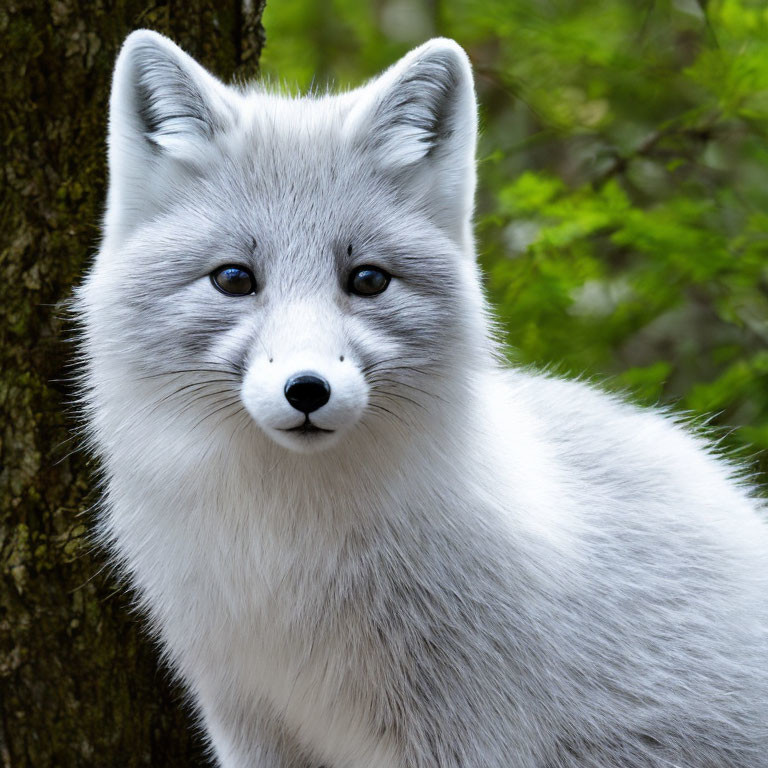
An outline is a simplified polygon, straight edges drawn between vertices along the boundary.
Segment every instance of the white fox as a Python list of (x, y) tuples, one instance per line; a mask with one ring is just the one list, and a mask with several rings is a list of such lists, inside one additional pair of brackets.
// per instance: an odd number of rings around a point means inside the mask
[(640, 409), (583, 384), (503, 367), (475, 263), (472, 229), (477, 109), (469, 61), (457, 43), (439, 38), (420, 46), (371, 83), (344, 94), (296, 98), (224, 86), (162, 35), (140, 30), (128, 38), (116, 64), (109, 120), (109, 192), (102, 247), (75, 303), (83, 325), (84, 397), (92, 447), (102, 461), (105, 489), (100, 531), (132, 583), (171, 664), (193, 695), (220, 766), (231, 768), (757, 768), (768, 766), (768, 537), (759, 501), (702, 439), (659, 412)]

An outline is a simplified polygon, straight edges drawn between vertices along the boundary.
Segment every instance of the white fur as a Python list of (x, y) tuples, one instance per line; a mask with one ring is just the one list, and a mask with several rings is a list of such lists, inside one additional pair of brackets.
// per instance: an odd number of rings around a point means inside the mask
[[(103, 246), (77, 300), (83, 325), (84, 397), (92, 444), (106, 478), (101, 532), (131, 581), (172, 664), (194, 697), (220, 764), (226, 768), (443, 768), (757, 768), (768, 766), (768, 538), (756, 499), (702, 440), (662, 413), (637, 408), (586, 385), (504, 368), (496, 354), (474, 258), (471, 230), (476, 122), (471, 72), (465, 54), (450, 40), (429, 41), (364, 88), (338, 96), (298, 99), (226, 88), (160, 35), (141, 31), (129, 36), (116, 66), (110, 117), (110, 191)], [(304, 418), (281, 395), (287, 377), (304, 370), (319, 372), (330, 382), (331, 400), (312, 416), (333, 435), (281, 433)], [(251, 265), (260, 288), (250, 297), (227, 297), (213, 289), (207, 274), (227, 262)], [(394, 275), (387, 291), (372, 299), (348, 295), (344, 277), (353, 264), (378, 264)]]

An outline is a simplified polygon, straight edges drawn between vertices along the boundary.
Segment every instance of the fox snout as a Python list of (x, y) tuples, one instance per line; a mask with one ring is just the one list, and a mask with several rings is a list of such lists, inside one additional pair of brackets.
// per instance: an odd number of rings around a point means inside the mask
[(282, 356), (262, 357), (251, 362), (244, 378), (241, 395), (244, 405), (259, 427), (271, 438), (281, 445), (294, 451), (307, 452), (327, 448), (358, 421), (368, 402), (368, 385), (359, 367), (348, 355), (323, 355), (316, 352), (296, 351)]

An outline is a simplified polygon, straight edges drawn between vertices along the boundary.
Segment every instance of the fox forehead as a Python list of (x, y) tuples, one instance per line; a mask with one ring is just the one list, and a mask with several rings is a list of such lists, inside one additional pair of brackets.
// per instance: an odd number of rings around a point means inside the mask
[(193, 184), (190, 190), (216, 202), (219, 208), (245, 207), (255, 216), (289, 223), (294, 231), (336, 226), (346, 230), (348, 222), (360, 223), (376, 214), (382, 215), (396, 207), (400, 216), (409, 210), (408, 201), (386, 177), (378, 172), (365, 152), (350, 146), (344, 139), (340, 129), (329, 126), (298, 128), (292, 120), (287, 122), (288, 129), (283, 131), (276, 120), (269, 120), (262, 115), (241, 131), (241, 136), (214, 156), (197, 185)]
[(311, 152), (292, 147), (278, 136), (271, 152), (267, 140), (257, 148), (219, 155), (197, 178), (189, 180), (172, 200), (167, 211), (142, 230), (140, 239), (151, 242), (154, 255), (179, 249), (192, 258), (213, 253), (230, 253), (234, 257), (271, 266), (309, 256), (319, 264), (329, 260), (337, 267), (344, 267), (364, 256), (396, 262), (403, 253), (424, 250), (431, 241), (431, 251), (443, 240), (438, 232), (430, 242), (425, 234), (433, 228), (410, 198), (402, 196), (359, 157), (329, 156), (323, 147)]
[(221, 134), (216, 142), (223, 160), (229, 160), (274, 195), (294, 195), (304, 188), (297, 180), (335, 186), (351, 178), (359, 179), (371, 173), (373, 166), (363, 147), (354, 143), (344, 127), (349, 109), (349, 95), (319, 97), (307, 96), (295, 98), (266, 93), (258, 89), (245, 94), (238, 104), (238, 114), (229, 130)]

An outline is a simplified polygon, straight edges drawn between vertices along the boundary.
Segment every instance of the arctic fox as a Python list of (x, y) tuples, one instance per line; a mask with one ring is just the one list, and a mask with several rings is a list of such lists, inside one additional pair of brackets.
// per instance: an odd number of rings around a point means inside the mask
[(704, 441), (664, 414), (636, 407), (584, 384), (504, 367), (475, 262), (472, 227), (475, 180), (476, 106), (470, 62), (456, 42), (437, 38), (416, 49), (371, 83), (348, 93), (295, 98), (225, 86), (163, 36), (142, 30), (128, 37), (116, 64), (109, 118), (109, 189), (102, 247), (75, 301), (83, 324), (84, 392), (92, 447), (101, 459), (106, 484), (100, 531), (133, 585), (170, 662), (193, 696), (218, 761), (225, 768), (754, 768), (768, 767), (768, 537), (760, 503)]

